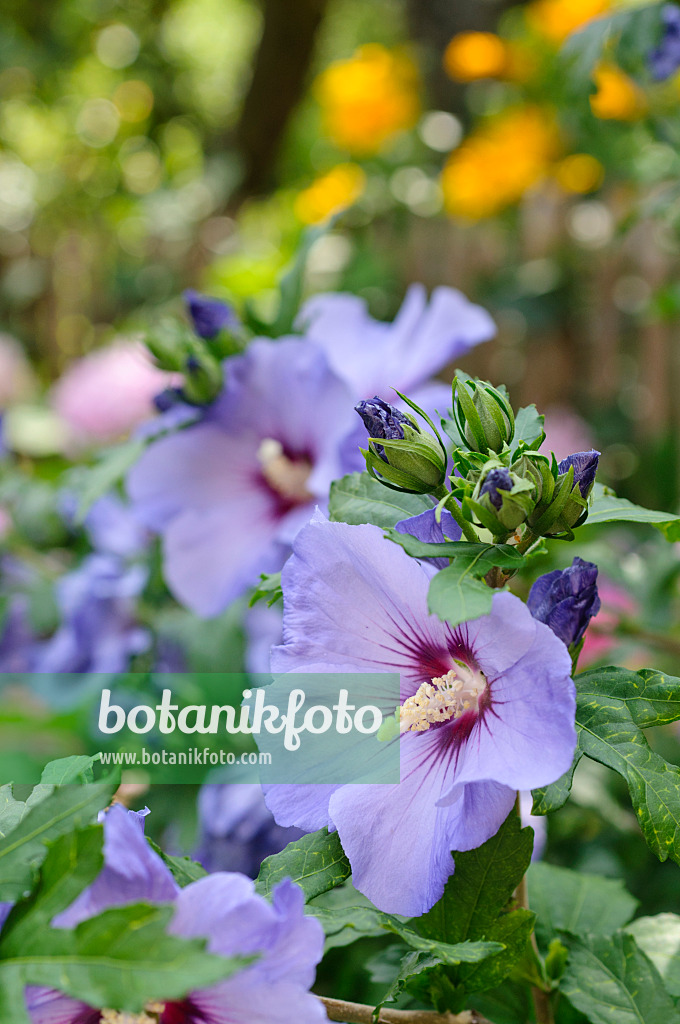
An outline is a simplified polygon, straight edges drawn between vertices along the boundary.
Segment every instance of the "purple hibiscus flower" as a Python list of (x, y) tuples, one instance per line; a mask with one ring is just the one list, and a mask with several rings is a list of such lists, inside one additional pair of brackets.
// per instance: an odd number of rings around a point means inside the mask
[(305, 304), (298, 318), (298, 325), (305, 330), (306, 337), (324, 350), (334, 371), (349, 383), (357, 397), (366, 398), (392, 387), (410, 393), (421, 386), (448, 363), (467, 353), (471, 348), (495, 336), (496, 328), (491, 317), (483, 308), (472, 303), (459, 291), (446, 287), (435, 288), (428, 303), (426, 290), (422, 284), (412, 284), (393, 323), (380, 322), (370, 316), (364, 300), (350, 294), (324, 294), (313, 297)]
[(332, 372), (322, 351), (298, 338), (277, 341), (255, 340), (246, 353), (226, 362), (226, 387), (217, 401), (207, 408), (199, 422), (151, 444), (128, 477), (128, 489), (138, 516), (163, 536), (166, 581), (179, 600), (201, 616), (217, 615), (263, 573), (280, 568), (293, 536), (311, 514), (316, 503), (326, 500), (331, 481), (349, 470), (360, 469), (363, 461), (357, 449), (352, 463), (343, 462), (341, 443), (354, 426), (353, 399), (345, 384)]
[[(104, 818), (104, 867), (94, 883), (65, 911), (52, 920), (55, 927), (71, 928), (108, 908), (144, 901), (174, 903), (175, 911), (168, 930), (186, 938), (202, 937), (208, 940), (208, 951), (225, 956), (259, 956), (251, 965), (210, 988), (190, 993), (184, 1001), (153, 1004), (154, 1019), (163, 1024), (288, 1024), (292, 1019), (304, 1024), (320, 1024), (327, 1019), (321, 1003), (309, 993), (323, 949), (323, 932), (318, 922), (303, 915), (303, 891), (286, 879), (274, 889), (271, 905), (254, 892), (253, 881), (238, 873), (216, 873), (180, 889), (162, 859), (151, 849), (144, 838), (143, 815), (114, 805)], [(25, 1001), (33, 1024), (100, 1024), (100, 1020), (119, 1020), (115, 1013), (105, 1014), (52, 989), (28, 988)]]
[(210, 872), (221, 870), (238, 871), (253, 878), (257, 877), (262, 861), (267, 857), (279, 852), (303, 834), (301, 830), (279, 826), (266, 806), (260, 785), (250, 784), (206, 784), (201, 788), (198, 804), (200, 839), (195, 858)]
[(56, 599), (62, 615), (61, 625), (50, 639), (39, 645), (32, 670), (39, 673), (123, 672), (127, 668), (131, 657), (148, 649), (151, 642), (150, 634), (136, 622), (136, 599), (144, 588), (147, 577), (146, 569), (137, 565), (128, 566), (122, 559), (112, 554), (94, 553), (85, 558), (79, 567), (61, 578), (56, 585)]
[[(296, 538), (292, 556), (283, 571), (284, 609), (284, 645), (273, 650), (272, 669), (276, 672), (399, 672), (401, 681), (400, 730), (401, 781), (398, 785), (270, 786), (265, 797), (279, 824), (312, 830), (325, 826), (337, 830), (352, 867), (354, 884), (382, 910), (412, 916), (422, 914), (440, 898), (455, 865), (449, 851), (475, 849), (495, 833), (513, 806), (517, 791), (552, 783), (571, 765), (575, 744), (575, 696), (567, 647), (543, 624), (535, 620), (521, 600), (507, 593), (495, 594), (491, 614), (452, 628), (427, 613), (427, 589), (435, 569), (409, 558), (401, 548), (384, 539), (379, 528), (331, 523), (318, 516)], [(366, 700), (390, 715), (394, 710), (366, 678)]]

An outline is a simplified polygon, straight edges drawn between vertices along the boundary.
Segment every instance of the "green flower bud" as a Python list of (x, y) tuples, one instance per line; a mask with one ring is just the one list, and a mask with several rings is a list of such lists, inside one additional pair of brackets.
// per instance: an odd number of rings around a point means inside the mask
[(190, 404), (204, 405), (213, 401), (223, 386), (223, 371), (221, 362), (210, 350), (207, 342), (197, 337), (181, 322), (164, 317), (146, 336), (146, 344), (160, 367), (166, 370), (183, 374), (184, 382), (180, 390), (182, 399)]
[(359, 402), (356, 409), (371, 434), (368, 450), (361, 449), (369, 472), (391, 486), (415, 493), (430, 493), (435, 491), (444, 483), (446, 476), (446, 456), (439, 443), (430, 435), (422, 432), (413, 418), (401, 412), (376, 396), (373, 400)]
[(554, 470), (556, 478), (551, 499), (547, 504), (542, 500), (529, 521), (532, 531), (538, 535), (549, 536), (572, 535), (572, 529), (584, 522), (587, 516), (588, 504), (587, 500), (593, 487), (600, 453), (594, 450), (576, 453), (559, 463)]
[(514, 531), (525, 521), (535, 505), (534, 485), (509, 470), (493, 459), (482, 471), (469, 503), (482, 524), (496, 536), (505, 535)]
[(512, 409), (505, 395), (487, 382), (469, 379), (465, 380), (455, 377), (453, 388), (453, 411), (461, 434), (472, 451), (483, 452), (491, 451), (498, 453), (513, 440), (515, 423)]

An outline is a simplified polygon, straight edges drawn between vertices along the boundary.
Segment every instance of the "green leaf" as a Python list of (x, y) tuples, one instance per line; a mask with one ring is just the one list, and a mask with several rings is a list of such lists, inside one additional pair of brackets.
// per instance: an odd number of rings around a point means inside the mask
[(537, 916), (536, 933), (539, 942), (546, 950), (549, 943), (560, 932), (567, 931), (577, 936), (585, 933), (596, 935), (610, 935), (631, 920), (639, 902), (626, 891), (624, 883), (620, 880), (579, 873), (563, 868), (543, 863), (533, 863), (528, 870), (528, 885), (530, 904)]
[(249, 601), (249, 607), (252, 607), (262, 599), (267, 599), (267, 605), (270, 607), (282, 598), (281, 577), (281, 571), (270, 574), (261, 574), (260, 581), (257, 585)]
[(454, 626), (462, 622), (472, 620), (489, 613), (491, 609), (493, 594), (499, 592), (490, 588), (484, 583), (477, 579), (467, 570), (462, 570), (454, 563), (438, 572), (431, 580), (428, 592), (428, 609), (442, 620)]
[(590, 505), (586, 525), (617, 521), (653, 524), (672, 524), (680, 521), (680, 516), (670, 513), (651, 510), (634, 504), (626, 499), (618, 498), (614, 492), (600, 484), (596, 483), (591, 494)]
[[(641, 830), (649, 846), (662, 862), (670, 857), (680, 864), (680, 768), (667, 762), (649, 747), (642, 729), (667, 724), (680, 719), (680, 679), (654, 670), (633, 671), (621, 668), (609, 667), (577, 674), (574, 680), (577, 693), (576, 721), (578, 736), (577, 760), (583, 754), (615, 770), (626, 781)], [(547, 790), (539, 791), (541, 797), (534, 809), (553, 809), (569, 790), (571, 782), (566, 776), (558, 780), (559, 798)]]
[(330, 230), (338, 218), (337, 214), (319, 225), (305, 230), (291, 266), (284, 274), (279, 282), (280, 300), (279, 309), (275, 320), (270, 327), (271, 337), (277, 338), (292, 332), (295, 326), (295, 321), (302, 301), (305, 274), (309, 253), (313, 245)]
[(337, 833), (330, 833), (325, 829), (309, 834), (290, 844), (281, 852), (265, 859), (261, 867), (256, 883), (256, 891), (265, 896), (269, 896), (273, 888), (285, 878), (289, 878), (303, 889), (306, 902), (338, 885), (347, 879), (351, 872), (350, 864), (343, 850)]
[[(420, 951), (409, 951), (400, 958), (398, 969), (387, 990), (376, 1004), (374, 1010), (374, 1020), (378, 1017), (380, 1010), (389, 1002), (394, 1002), (402, 992), (407, 982), (423, 972), (440, 965), (442, 960), (428, 953)], [(385, 953), (400, 952), (399, 947), (390, 947)], [(376, 980), (374, 976), (371, 980)]]
[(147, 837), (147, 841), (154, 851), (158, 854), (168, 867), (178, 885), (183, 888), (195, 881), (206, 876), (208, 873), (199, 863), (194, 861), (187, 857), (175, 857), (167, 854), (154, 842)]
[(658, 972), (648, 957), (639, 949), (632, 935), (619, 933), (609, 937), (595, 936), (564, 939), (570, 951), (566, 969), (561, 981), (560, 989), (576, 1009), (580, 1010), (593, 1024), (680, 1024), (680, 1013), (665, 990)]
[(570, 794), (572, 786), (574, 773), (583, 755), (582, 751), (577, 747), (572, 765), (556, 782), (544, 787), (538, 788), (532, 791), (533, 801), (532, 814), (544, 815), (558, 809), (564, 805)]
[(94, 764), (99, 761), (99, 753), (93, 756), (83, 755), (75, 755), (50, 762), (45, 767), (41, 775), (41, 785), (59, 785), (75, 783), (86, 783), (94, 781)]
[(54, 839), (70, 830), (87, 824), (96, 817), (97, 813), (109, 803), (117, 787), (117, 783), (108, 783), (68, 786), (56, 789), (27, 810), (13, 829), (0, 840), (0, 901), (12, 901), (21, 896), (30, 885), (34, 872), (46, 855), (45, 843)]
[(680, 915), (669, 913), (663, 913), (652, 917), (638, 918), (626, 927), (625, 931), (633, 935), (638, 946), (651, 960), (660, 974), (666, 989), (674, 998), (680, 997)]
[(516, 570), (526, 564), (526, 558), (510, 545), (504, 544), (478, 544), (462, 541), (435, 543), (422, 542), (411, 534), (398, 532), (394, 527), (385, 530), (385, 536), (402, 547), (411, 557), (422, 558), (444, 557), (455, 559), (455, 566), (460, 572), (464, 571), (477, 578), (483, 577), (493, 567)]
[(432, 502), (424, 495), (409, 494), (391, 490), (373, 478), (367, 473), (353, 473), (331, 483), (329, 514), (331, 520), (355, 525), (369, 523), (385, 528), (395, 526), (397, 522), (423, 512), (433, 507)]
[(498, 942), (475, 942), (465, 941), (458, 943), (442, 941), (441, 937), (423, 936), (417, 928), (417, 920), (409, 922), (404, 918), (379, 911), (361, 894), (357, 892), (348, 881), (338, 889), (326, 892), (307, 904), (306, 912), (320, 921), (328, 938), (327, 948), (344, 945), (363, 937), (379, 935), (388, 932), (398, 936), (413, 949), (434, 955), (446, 964), (475, 963), (503, 951), (503, 945)]
[[(182, 999), (191, 989), (207, 987), (223, 979), (245, 964), (243, 960), (230, 960), (204, 953), (205, 940), (188, 940), (166, 934), (174, 908), (149, 906), (141, 904), (112, 909), (81, 923), (73, 930), (52, 928), (49, 921), (64, 908), (96, 877), (102, 865), (102, 828), (96, 827), (63, 835), (50, 846), (33, 893), (13, 908), (0, 935), (0, 990), (6, 977), (14, 988), (18, 974), (24, 984), (57, 989), (93, 1007), (140, 1012), (148, 1001)], [(23, 1024), (28, 1019), (21, 1006), (9, 1019)]]
[(147, 438), (134, 438), (118, 446), (108, 449), (96, 465), (88, 470), (78, 497), (78, 504), (75, 518), (77, 523), (82, 523), (88, 512), (95, 502), (118, 484), (142, 455), (148, 443)]
[(501, 942), (507, 948), (481, 965), (459, 969), (451, 980), (463, 985), (468, 993), (496, 987), (524, 954), (533, 926), (534, 914), (523, 909), (506, 910), (507, 905), (529, 865), (533, 848), (533, 829), (521, 827), (518, 815), (513, 810), (496, 835), (475, 850), (454, 854), (455, 872), (447, 883), (444, 896), (429, 912), (410, 924), (422, 934), (451, 944), (482, 939)]
[(515, 418), (515, 431), (512, 444), (514, 449), (522, 440), (527, 448), (534, 450), (538, 448), (545, 436), (544, 429), (544, 416), (538, 413), (536, 406), (532, 405), (519, 409)]

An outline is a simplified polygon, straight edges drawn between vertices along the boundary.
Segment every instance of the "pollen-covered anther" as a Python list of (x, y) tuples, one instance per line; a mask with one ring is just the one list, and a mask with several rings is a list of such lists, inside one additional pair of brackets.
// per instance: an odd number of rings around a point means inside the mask
[(107, 1009), (101, 1010), (100, 1024), (157, 1024), (165, 1007), (163, 1003), (154, 1002), (147, 1005), (145, 1012), (137, 1014)]
[(429, 682), (423, 683), (412, 697), (408, 698), (398, 709), (401, 732), (412, 731), (426, 731), (431, 725), (459, 717), (469, 710), (476, 710), (479, 699), (486, 688), (486, 679), (480, 671), (461, 663), (441, 677), (435, 677)]
[(313, 498), (306, 486), (312, 467), (309, 461), (303, 458), (294, 460), (285, 454), (282, 444), (273, 438), (265, 438), (259, 445), (257, 457), (261, 467), (262, 474), (270, 487), (284, 498), (293, 502), (305, 503)]

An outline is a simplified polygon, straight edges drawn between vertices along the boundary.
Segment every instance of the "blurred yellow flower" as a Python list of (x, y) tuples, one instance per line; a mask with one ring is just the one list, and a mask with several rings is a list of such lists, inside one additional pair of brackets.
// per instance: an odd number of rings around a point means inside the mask
[(559, 147), (559, 138), (556, 124), (550, 113), (540, 107), (529, 106), (506, 111), (494, 118), (471, 135), (450, 157), (443, 171), (442, 183), (445, 205), (449, 213), (473, 220), (491, 216), (521, 198), (524, 192), (546, 175)]
[(420, 112), (418, 72), (413, 62), (404, 52), (396, 50), (391, 51), (378, 44), (371, 44), (359, 48), (351, 58), (331, 64), (316, 80), (315, 91), (323, 110), (325, 130), (336, 145), (358, 156), (375, 154), (397, 133), (413, 126)]
[(296, 196), (294, 204), (294, 211), (299, 220), (306, 224), (318, 224), (334, 213), (351, 205), (363, 192), (365, 185), (365, 175), (361, 168), (355, 164), (346, 163), (338, 165), (316, 180)]
[(535, 0), (526, 7), (527, 20), (534, 29), (557, 45), (563, 42), (570, 34), (590, 21), (604, 14), (612, 8), (612, 0)]
[(645, 97), (634, 81), (617, 67), (610, 65), (601, 65), (594, 73), (594, 79), (597, 91), (590, 99), (591, 110), (595, 116), (602, 119), (635, 120), (644, 115), (646, 108)]
[(508, 46), (495, 33), (476, 31), (460, 32), (452, 38), (445, 51), (443, 59), (444, 67), (448, 75), (456, 81), (467, 82), (490, 77), (501, 77), (508, 67)]
[(555, 178), (565, 191), (581, 194), (591, 192), (603, 182), (605, 171), (599, 160), (588, 154), (572, 154), (559, 162), (555, 168)]

